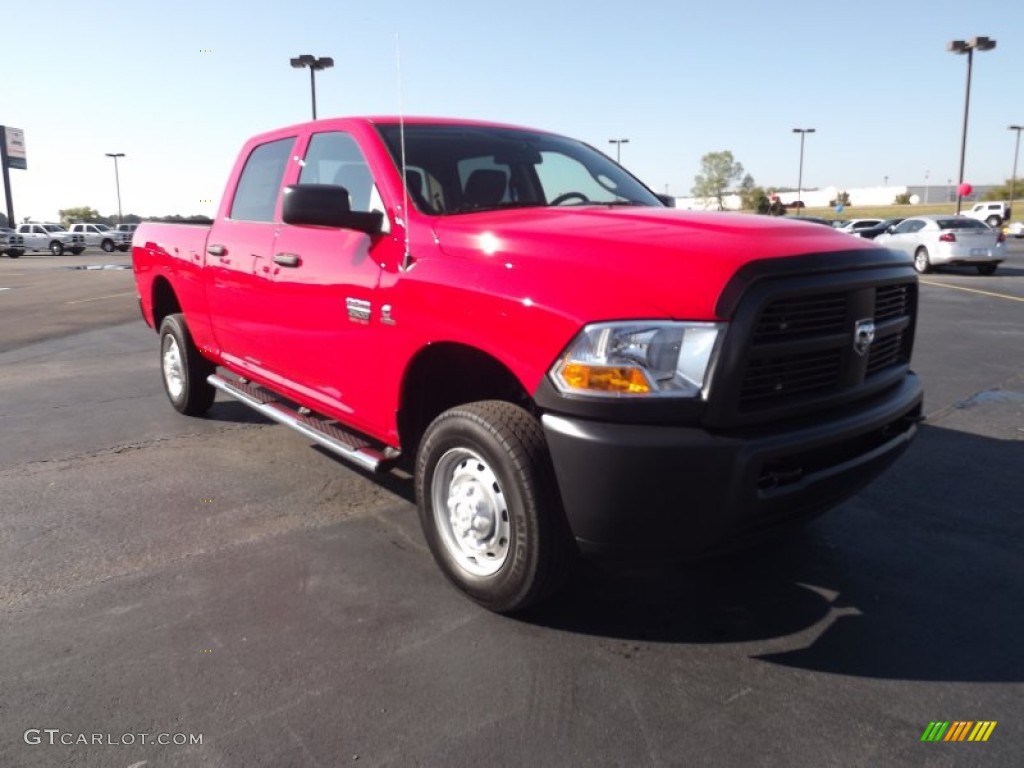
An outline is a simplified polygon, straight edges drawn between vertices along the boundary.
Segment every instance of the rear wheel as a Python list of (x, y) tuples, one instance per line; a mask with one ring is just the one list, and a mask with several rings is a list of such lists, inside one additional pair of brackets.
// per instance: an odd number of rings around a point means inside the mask
[(990, 263), (986, 264), (979, 264), (975, 266), (979, 274), (986, 276), (994, 275), (998, 267), (998, 263)]
[(495, 612), (508, 613), (527, 608), (552, 594), (563, 582), (575, 553), (560, 504), (551, 461), (539, 422), (525, 410), (504, 401), (484, 401), (455, 407), (444, 412), (430, 425), (419, 448), (415, 472), (418, 507), (425, 538), (438, 565), (450, 581), (480, 605)]
[(81, 247), (75, 247), (70, 249), (71, 253), (74, 255), (78, 255), (84, 252), (85, 248)]
[(173, 407), (181, 413), (188, 415), (201, 415), (211, 407), (216, 393), (214, 387), (207, 382), (207, 377), (215, 371), (215, 365), (200, 355), (187, 328), (182, 314), (173, 314), (165, 317), (160, 326), (160, 364), (165, 391)]
[(52, 255), (57, 256), (62, 256), (64, 251), (64, 247), (61, 242), (54, 240), (49, 245), (49, 249)]
[(1002, 222), (1002, 218), (994, 215), (987, 218), (986, 222), (989, 226), (993, 228), (997, 228), (1001, 226)]
[(926, 248), (920, 246), (915, 253), (914, 260), (914, 266), (917, 272), (921, 274), (926, 274), (930, 272), (932, 268), (930, 261), (928, 252)]
[(110, 253), (115, 250), (115, 245), (113, 241), (109, 239), (104, 239), (101, 243), (101, 247), (104, 252)]

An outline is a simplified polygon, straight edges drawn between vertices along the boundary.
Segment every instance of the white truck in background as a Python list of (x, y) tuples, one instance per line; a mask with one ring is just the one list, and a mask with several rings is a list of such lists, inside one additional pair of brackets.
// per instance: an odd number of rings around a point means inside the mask
[(49, 251), (55, 256), (60, 256), (67, 250), (76, 255), (82, 253), (86, 246), (84, 235), (80, 234), (73, 234), (65, 230), (60, 224), (50, 223), (25, 223), (18, 226), (17, 231), (23, 238), (25, 252), (42, 251)]
[(1009, 204), (1005, 202), (994, 202), (990, 201), (975, 204), (969, 211), (964, 212), (964, 215), (984, 222), (993, 228), (999, 228), (1011, 218), (1011, 209)]
[(99, 223), (77, 223), (72, 224), (69, 231), (73, 234), (83, 234), (87, 246), (99, 247), (105, 252), (109, 253), (118, 250), (122, 252), (128, 251), (131, 246), (131, 233), (124, 232), (113, 229), (107, 225)]

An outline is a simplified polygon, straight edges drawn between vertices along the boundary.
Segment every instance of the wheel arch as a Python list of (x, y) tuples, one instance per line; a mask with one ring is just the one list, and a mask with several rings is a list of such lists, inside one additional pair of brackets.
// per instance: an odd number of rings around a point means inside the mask
[(430, 423), (443, 412), (454, 406), (484, 400), (499, 400), (513, 403), (531, 411), (535, 408), (533, 400), (519, 379), (509, 367), (492, 355), (472, 346), (451, 342), (429, 344), (417, 352), (406, 367), (401, 382), (397, 415), (398, 433), (404, 456), (412, 462), (417, 447)]
[(159, 276), (154, 279), (151, 291), (153, 328), (158, 330), (164, 318), (169, 315), (181, 312), (182, 310), (179, 300), (169, 280), (163, 276)]

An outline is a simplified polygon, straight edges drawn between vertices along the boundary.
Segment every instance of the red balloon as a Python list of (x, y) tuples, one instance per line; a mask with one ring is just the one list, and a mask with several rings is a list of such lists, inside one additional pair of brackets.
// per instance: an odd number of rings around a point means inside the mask
[(963, 183), (958, 186), (958, 194), (962, 197), (968, 196), (972, 193), (973, 189), (972, 185), (966, 182)]

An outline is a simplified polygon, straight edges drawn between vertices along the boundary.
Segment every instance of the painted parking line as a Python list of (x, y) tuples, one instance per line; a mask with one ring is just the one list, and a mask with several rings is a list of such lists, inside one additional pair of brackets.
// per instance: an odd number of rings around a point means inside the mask
[(974, 293), (1013, 301), (1024, 302), (1024, 297), (1015, 296), (977, 289), (936, 282), (919, 278), (919, 282), (923, 284), (950, 289)]
[(132, 296), (137, 295), (135, 291), (111, 295), (103, 296), (71, 301), (66, 302), (66, 304), (71, 305), (100, 300), (116, 298), (127, 296)]

